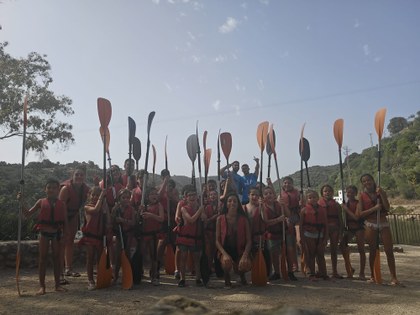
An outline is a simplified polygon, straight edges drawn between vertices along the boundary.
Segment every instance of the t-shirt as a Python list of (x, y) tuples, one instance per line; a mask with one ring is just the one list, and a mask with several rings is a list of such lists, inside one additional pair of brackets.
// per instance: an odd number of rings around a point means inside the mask
[(243, 186), (242, 199), (242, 203), (244, 204), (249, 202), (249, 191), (251, 188), (256, 186), (258, 180), (257, 176), (253, 173), (249, 173), (249, 174), (242, 177), (243, 179)]

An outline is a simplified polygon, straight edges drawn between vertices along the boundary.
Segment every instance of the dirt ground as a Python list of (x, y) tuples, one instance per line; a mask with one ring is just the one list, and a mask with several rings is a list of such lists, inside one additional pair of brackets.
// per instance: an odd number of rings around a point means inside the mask
[[(40, 297), (34, 296), (38, 288), (37, 269), (21, 270), (21, 289), (23, 293), (21, 297), (17, 297), (14, 269), (4, 269), (0, 271), (0, 314), (9, 314), (139, 314), (151, 308), (156, 302), (165, 297), (173, 295), (180, 295), (194, 299), (216, 313), (229, 314), (237, 312), (261, 311), (284, 305), (298, 308), (317, 309), (328, 314), (418, 314), (420, 306), (420, 247), (402, 246), (403, 252), (396, 252), (397, 272), (404, 287), (393, 287), (388, 284), (390, 279), (385, 254), (381, 252), (382, 274), (385, 285), (370, 284), (365, 281), (345, 279), (311, 282), (304, 278), (301, 273), (297, 273), (298, 282), (277, 281), (262, 287), (236, 285), (231, 289), (225, 289), (222, 280), (211, 278), (209, 288), (196, 287), (191, 277), (187, 281), (187, 288), (178, 288), (172, 276), (162, 275), (160, 287), (151, 286), (148, 277), (131, 291), (123, 291), (120, 285), (106, 289), (87, 291), (87, 277), (82, 267), (77, 270), (83, 274), (78, 278), (70, 278), (71, 284), (67, 286), (69, 292), (57, 293), (52, 290), (53, 286), (52, 269), (47, 270), (47, 294)], [(352, 253), (351, 258), (357, 274), (358, 254)], [(339, 272), (344, 273), (343, 260), (339, 257)], [(327, 266), (331, 271), (327, 254)]]

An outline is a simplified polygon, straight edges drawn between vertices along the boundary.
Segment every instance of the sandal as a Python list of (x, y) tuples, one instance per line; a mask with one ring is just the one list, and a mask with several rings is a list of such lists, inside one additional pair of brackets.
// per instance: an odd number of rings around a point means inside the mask
[(69, 285), (70, 283), (67, 279), (63, 278), (64, 279), (60, 279), (60, 283), (58, 284), (63, 285)]
[(68, 271), (67, 269), (64, 275), (67, 276), (75, 277), (79, 277), (81, 276), (80, 273), (72, 271), (73, 270), (68, 269)]

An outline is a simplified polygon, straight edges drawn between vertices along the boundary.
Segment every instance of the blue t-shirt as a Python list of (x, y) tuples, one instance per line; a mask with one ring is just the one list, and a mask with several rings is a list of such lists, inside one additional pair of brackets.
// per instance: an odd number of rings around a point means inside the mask
[[(231, 172), (235, 184), (237, 191), (238, 196), (239, 194), (239, 198), (241, 201), (244, 188), (244, 178), (237, 173), (233, 172)], [(228, 173), (226, 170), (222, 177), (225, 179), (227, 178)]]
[(242, 177), (243, 179), (242, 203), (248, 203), (249, 201), (249, 192), (250, 188), (255, 187), (257, 183), (258, 179), (256, 175), (253, 173), (249, 173), (249, 174)]

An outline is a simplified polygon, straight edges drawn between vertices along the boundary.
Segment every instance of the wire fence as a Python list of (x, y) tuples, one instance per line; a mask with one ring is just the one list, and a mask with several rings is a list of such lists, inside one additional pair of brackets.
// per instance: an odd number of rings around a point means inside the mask
[[(408, 215), (396, 214), (388, 215), (388, 220), (389, 220), (394, 243), (396, 244), (413, 245), (420, 245), (420, 214), (412, 214)], [(15, 212), (3, 213), (0, 212), (0, 241), (17, 240), (18, 232), (18, 215), (16, 210)], [(37, 234), (34, 230), (35, 222), (33, 218), (29, 220), (22, 220), (22, 233), (21, 240), (33, 240), (37, 238)]]

